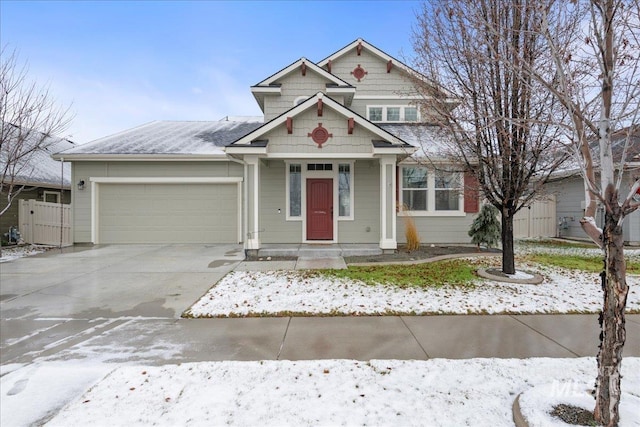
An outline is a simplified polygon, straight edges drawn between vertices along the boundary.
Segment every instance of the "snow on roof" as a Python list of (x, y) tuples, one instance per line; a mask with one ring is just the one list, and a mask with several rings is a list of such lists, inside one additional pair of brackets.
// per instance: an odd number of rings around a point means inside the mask
[(451, 139), (446, 130), (440, 126), (420, 123), (385, 123), (378, 126), (418, 149), (411, 157), (418, 159), (428, 157), (435, 158), (446, 158), (451, 146)]
[(218, 121), (156, 121), (113, 135), (99, 139), (58, 154), (58, 156), (93, 155), (153, 154), (200, 155), (224, 155), (223, 148), (227, 145), (261, 126), (263, 121), (263, 117), (226, 117)]
[[(69, 140), (57, 137), (47, 137), (44, 141), (42, 145), (45, 149), (33, 151), (29, 156), (24, 157), (26, 163), (19, 168), (14, 179), (15, 184), (23, 185), (36, 186), (42, 184), (59, 188), (62, 174), (63, 184), (64, 187), (69, 187), (71, 182), (71, 166), (66, 161), (63, 168), (61, 163), (51, 157), (54, 153), (72, 148), (77, 145)], [(31, 132), (31, 139), (39, 138), (43, 135), (38, 132)], [(0, 168), (4, 169), (7, 160), (0, 156)]]

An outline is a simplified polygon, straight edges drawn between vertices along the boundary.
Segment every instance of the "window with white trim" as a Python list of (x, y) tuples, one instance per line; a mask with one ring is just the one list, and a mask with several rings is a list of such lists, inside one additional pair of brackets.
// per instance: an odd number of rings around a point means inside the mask
[(442, 213), (463, 213), (463, 182), (461, 173), (439, 169), (435, 170), (427, 167), (417, 166), (401, 166), (401, 187), (399, 193), (399, 200), (402, 211), (410, 211), (418, 215), (437, 212)]
[(55, 203), (60, 203), (60, 199), (61, 195), (60, 192), (44, 191), (43, 194), (43, 200), (44, 202)]
[(351, 164), (339, 164), (338, 185), (339, 195), (338, 199), (339, 209), (339, 217), (351, 217)]
[(389, 122), (393, 123), (406, 122), (415, 122), (419, 121), (419, 116), (417, 107), (413, 106), (405, 105), (403, 106), (367, 106), (367, 116), (370, 121), (375, 122)]
[(300, 164), (289, 164), (288, 169), (288, 203), (289, 201), (288, 212), (290, 217), (300, 217), (302, 210), (301, 201), (302, 197), (301, 191), (302, 177)]

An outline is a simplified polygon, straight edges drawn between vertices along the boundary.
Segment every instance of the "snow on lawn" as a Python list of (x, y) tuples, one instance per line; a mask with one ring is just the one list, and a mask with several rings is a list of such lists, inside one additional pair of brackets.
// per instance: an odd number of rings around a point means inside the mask
[[(593, 358), (565, 359), (520, 359), (429, 360), (425, 361), (376, 360), (368, 362), (344, 360), (237, 362), (209, 362), (155, 367), (129, 366), (117, 368), (80, 397), (75, 399), (52, 419), (46, 426), (97, 425), (152, 425), (163, 426), (186, 425), (194, 426), (227, 425), (254, 426), (344, 425), (463, 426), (513, 426), (512, 405), (517, 395), (534, 387), (550, 383), (548, 390), (559, 402), (570, 401), (584, 390), (584, 384), (592, 384), (597, 367)], [(640, 424), (640, 414), (635, 410), (640, 402), (640, 358), (629, 358), (623, 360), (623, 392), (621, 426), (636, 426)], [(537, 414), (536, 418), (543, 426), (553, 425), (551, 418)], [(524, 401), (522, 411), (533, 414), (537, 409)], [(535, 405), (540, 399), (528, 399)]]
[(29, 245), (22, 245), (18, 246), (1, 247), (0, 263), (10, 261), (24, 257), (30, 256), (45, 252), (51, 248), (47, 246)]
[[(403, 289), (389, 285), (370, 286), (361, 282), (323, 277), (292, 271), (262, 272), (231, 272), (214, 286), (186, 312), (185, 316), (203, 317), (216, 316), (236, 316), (298, 313), (303, 314), (330, 314), (363, 315), (410, 313), (421, 314), (436, 313), (458, 314), (481, 313), (569, 313), (574, 312), (597, 313), (602, 303), (602, 293), (597, 274), (546, 267), (540, 267), (536, 269), (545, 275), (545, 281), (539, 285), (526, 285), (487, 281), (478, 281), (474, 287), (457, 287), (444, 285), (436, 288), (413, 288)], [(628, 310), (640, 310), (640, 276), (628, 276), (627, 281), (630, 287), (627, 303)]]

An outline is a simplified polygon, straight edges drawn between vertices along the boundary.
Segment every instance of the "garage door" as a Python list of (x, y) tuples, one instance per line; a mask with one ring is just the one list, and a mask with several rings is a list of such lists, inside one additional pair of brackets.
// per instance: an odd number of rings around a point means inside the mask
[(237, 185), (231, 184), (101, 184), (99, 190), (98, 219), (98, 243), (238, 243), (238, 202)]

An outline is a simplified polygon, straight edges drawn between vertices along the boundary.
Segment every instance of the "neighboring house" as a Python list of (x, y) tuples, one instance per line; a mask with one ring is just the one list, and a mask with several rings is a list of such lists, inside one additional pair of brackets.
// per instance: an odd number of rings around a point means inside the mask
[[(579, 223), (584, 214), (585, 204), (584, 182), (578, 168), (557, 173), (545, 187), (545, 193), (556, 194), (556, 213), (558, 217), (558, 236), (572, 238), (587, 238)], [(640, 178), (640, 125), (632, 129), (627, 128), (612, 135), (612, 152), (616, 169), (616, 175), (620, 168), (624, 144), (629, 135), (629, 143), (626, 153), (626, 160), (620, 190), (620, 197), (626, 197), (633, 183)], [(624, 241), (629, 244), (640, 245), (640, 209), (625, 218), (623, 229)], [(603, 209), (599, 207), (596, 220), (598, 224), (602, 225), (604, 214)], [(594, 160), (598, 162), (597, 146)], [(596, 171), (596, 178), (599, 183), (599, 173)]]
[(154, 122), (82, 145), (55, 156), (73, 162), (73, 182), (85, 181), (85, 189), (73, 192), (74, 242), (111, 243), (244, 243), (246, 250), (257, 250), (269, 244), (332, 243), (374, 243), (384, 250), (393, 250), (404, 241), (403, 216), (409, 210), (424, 243), (469, 243), (468, 229), (478, 208), (478, 199), (471, 175), (445, 171), (446, 164), (436, 170), (418, 161), (425, 150), (431, 153), (430, 163), (437, 160), (437, 149), (443, 137), (440, 129), (421, 120), (433, 113), (417, 104), (420, 98), (410, 82), (418, 73), (360, 38), (316, 64), (303, 57), (250, 88), (265, 118), (230, 118), (209, 122)]
[[(50, 137), (42, 144), (47, 149), (35, 151), (27, 157), (19, 169), (19, 173), (14, 178), (14, 192), (21, 190), (9, 208), (0, 218), (0, 238), (4, 239), (4, 235), (8, 232), (10, 227), (19, 228), (19, 200), (27, 200), (32, 199), (47, 202), (70, 204), (71, 198), (71, 164), (64, 162), (64, 167), (60, 161), (52, 159), (51, 154), (75, 147), (74, 143), (66, 139)], [(0, 194), (0, 211), (7, 206), (7, 193), (3, 190)], [(0, 168), (4, 169), (6, 165), (6, 160), (5, 156), (0, 156)], [(38, 134), (38, 139), (43, 134)]]

